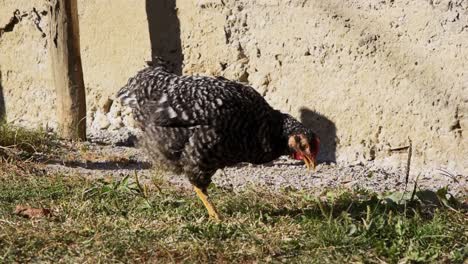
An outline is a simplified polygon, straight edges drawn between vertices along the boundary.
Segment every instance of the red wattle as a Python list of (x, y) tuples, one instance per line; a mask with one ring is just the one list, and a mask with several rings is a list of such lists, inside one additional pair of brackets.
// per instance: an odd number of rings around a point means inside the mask
[(294, 159), (298, 160), (302, 160), (303, 159), (303, 155), (300, 153), (296, 152), (292, 154)]

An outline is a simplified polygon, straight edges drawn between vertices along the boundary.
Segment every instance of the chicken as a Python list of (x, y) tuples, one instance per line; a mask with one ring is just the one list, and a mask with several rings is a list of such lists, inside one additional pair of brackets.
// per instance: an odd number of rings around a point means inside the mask
[(291, 155), (297, 159), (302, 159), (308, 167), (316, 167), (316, 159), (319, 149), (319, 140), (315, 133), (289, 115), (273, 109), (258, 92), (251, 87), (220, 77), (180, 76), (173, 74), (162, 59), (155, 58), (146, 68), (138, 72), (118, 93), (118, 97), (123, 105), (131, 107), (135, 121), (142, 131), (139, 142), (158, 166), (178, 174), (185, 174), (207, 209), (210, 217), (220, 219), (218, 212), (208, 196), (207, 189), (216, 170), (242, 162), (260, 164), (272, 161), (283, 155)]

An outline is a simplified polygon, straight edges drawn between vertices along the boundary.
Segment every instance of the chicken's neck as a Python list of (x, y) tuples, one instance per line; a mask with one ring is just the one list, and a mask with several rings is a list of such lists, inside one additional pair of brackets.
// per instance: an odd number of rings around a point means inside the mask
[(291, 115), (282, 113), (282, 117), (283, 115), (282, 130), (282, 135), (286, 142), (288, 138), (292, 135), (302, 133), (307, 133), (307, 128), (300, 122), (296, 119), (291, 116)]

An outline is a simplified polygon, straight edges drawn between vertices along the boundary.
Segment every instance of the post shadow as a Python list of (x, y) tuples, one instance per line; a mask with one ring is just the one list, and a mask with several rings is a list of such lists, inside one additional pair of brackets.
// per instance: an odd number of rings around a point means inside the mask
[(3, 91), (2, 80), (2, 73), (0, 70), (0, 124), (5, 118), (6, 120), (6, 109)]
[(336, 128), (335, 124), (325, 116), (317, 112), (305, 107), (300, 109), (300, 118), (302, 123), (307, 127), (313, 130), (318, 136), (320, 140), (320, 149), (318, 157), (318, 161), (327, 163), (336, 162), (336, 144), (337, 146)]
[(156, 57), (160, 57), (169, 62), (173, 72), (180, 75), (182, 72), (183, 57), (180, 34), (180, 24), (177, 15), (176, 4), (176, 0), (146, 0), (146, 10), (148, 22), (151, 45), (151, 50), (152, 58)]

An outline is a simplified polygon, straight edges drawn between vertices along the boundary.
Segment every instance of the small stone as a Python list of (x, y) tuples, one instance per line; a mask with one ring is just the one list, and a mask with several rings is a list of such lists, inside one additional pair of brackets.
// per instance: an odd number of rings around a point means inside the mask
[(99, 111), (97, 111), (95, 115), (94, 123), (99, 129), (103, 130), (109, 128), (109, 127), (111, 124), (108, 119), (106, 115)]
[(135, 122), (132, 116), (131, 115), (127, 115), (123, 117), (123, 125), (130, 128), (134, 128), (136, 127)]
[(113, 105), (113, 100), (109, 99), (111, 98), (104, 97), (102, 98), (101, 98), (99, 102), (99, 106), (101, 111), (106, 114), (109, 113), (110, 110), (112, 105)]
[(110, 125), (111, 123), (110, 128), (112, 130), (117, 130), (124, 126), (124, 125), (121, 118), (113, 118), (115, 119), (110, 119)]
[(122, 116), (128, 116), (132, 114), (132, 109), (129, 107), (123, 107), (121, 113)]

